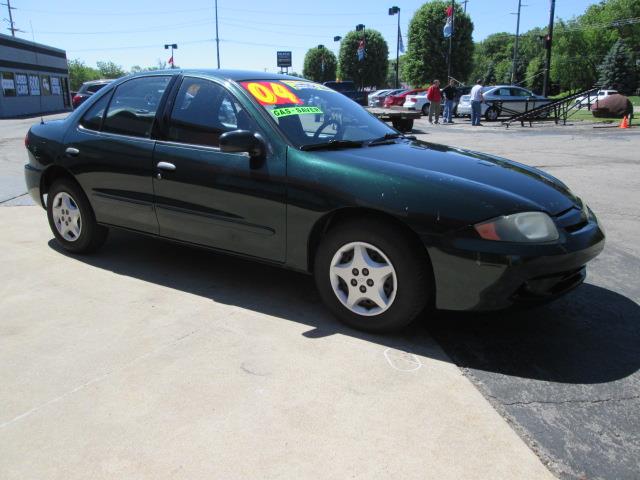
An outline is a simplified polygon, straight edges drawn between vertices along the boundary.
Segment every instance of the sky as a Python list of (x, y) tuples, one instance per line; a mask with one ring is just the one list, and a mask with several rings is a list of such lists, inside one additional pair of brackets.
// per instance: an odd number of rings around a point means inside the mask
[[(11, 0), (15, 25), (22, 30), (17, 36), (66, 50), (68, 59), (79, 59), (93, 67), (99, 60), (112, 61), (128, 70), (134, 65), (151, 66), (168, 59), (170, 55), (163, 45), (176, 42), (175, 63), (184, 68), (216, 68), (214, 0), (190, 0), (186, 2), (163, 0), (110, 0), (104, 3), (81, 0)], [(343, 36), (360, 23), (380, 31), (389, 44), (390, 56), (395, 56), (397, 17), (388, 15), (389, 6), (400, 6), (400, 24), (405, 43), (409, 23), (413, 14), (426, 1), (402, 0), (323, 0), (319, 2), (301, 2), (297, 0), (218, 0), (218, 9), (221, 67), (277, 72), (276, 50), (292, 50), (293, 70), (301, 74), (304, 56), (308, 49), (321, 44), (337, 53), (340, 44), (332, 40), (335, 35)], [(482, 40), (492, 33), (505, 31), (515, 33), (518, 0), (468, 0), (466, 9), (475, 25), (474, 40)], [(547, 25), (549, 16), (549, 0), (523, 0), (520, 32)], [(556, 18), (568, 19), (581, 14), (588, 6), (597, 2), (590, 0), (556, 0)], [(5, 5), (0, 7), (0, 19), (8, 17)], [(7, 33), (8, 22), (3, 20), (3, 33)]]

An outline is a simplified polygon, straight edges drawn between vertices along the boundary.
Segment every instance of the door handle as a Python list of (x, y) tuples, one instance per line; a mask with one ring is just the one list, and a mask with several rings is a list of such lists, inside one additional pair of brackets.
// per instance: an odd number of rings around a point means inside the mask
[(65, 155), (68, 157), (76, 157), (78, 156), (80, 152), (77, 148), (69, 147), (65, 149)]
[(157, 164), (157, 168), (161, 170), (170, 171), (174, 171), (176, 170), (176, 166), (172, 163), (166, 162), (160, 162)]

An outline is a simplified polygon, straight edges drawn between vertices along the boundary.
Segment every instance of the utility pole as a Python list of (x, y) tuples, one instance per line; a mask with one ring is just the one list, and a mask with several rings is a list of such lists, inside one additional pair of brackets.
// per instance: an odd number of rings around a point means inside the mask
[[(512, 68), (511, 77), (511, 84), (514, 84), (515, 77), (516, 65), (518, 50), (519, 34), (520, 18), (521, 14), (522, 0), (518, 0), (517, 22), (514, 48)], [(525, 7), (528, 5), (524, 5)]]
[(19, 30), (15, 27), (14, 22), (12, 16), (12, 10), (15, 10), (16, 8), (11, 6), (10, 1), (11, 0), (7, 0), (7, 3), (5, 3), (1, 4), (7, 6), (8, 10), (9, 18), (9, 26), (8, 30), (10, 30), (13, 37), (15, 37), (15, 32)]
[(219, 45), (218, 24), (218, 4), (217, 0), (215, 0), (215, 12), (216, 32), (216, 41), (217, 61), (217, 68), (220, 69), (220, 58)]
[(554, 19), (555, 4), (555, 0), (550, 0), (550, 16), (547, 37), (546, 35), (544, 42), (546, 50), (547, 48), (546, 55), (544, 75), (543, 88), (542, 95), (546, 97), (547, 95), (549, 84), (549, 79), (551, 63), (551, 53), (553, 33)]
[(466, 13), (467, 3), (470, 1), (468, 0), (463, 0), (462, 3), (464, 3), (464, 13)]

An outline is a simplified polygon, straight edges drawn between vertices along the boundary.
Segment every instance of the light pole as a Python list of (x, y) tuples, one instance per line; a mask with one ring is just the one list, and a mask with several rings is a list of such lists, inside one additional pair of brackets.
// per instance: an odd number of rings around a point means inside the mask
[(449, 82), (451, 75), (451, 69), (452, 43), (452, 39), (454, 34), (455, 12), (455, 1), (451, 0), (451, 35), (449, 36), (448, 57), (447, 80)]
[(398, 20), (397, 43), (396, 60), (395, 71), (395, 89), (399, 88), (399, 57), (400, 35), (400, 7), (394, 6), (388, 9), (388, 14), (392, 16), (396, 14), (398, 15)]
[[(342, 39), (342, 37), (340, 36), (334, 36), (333, 39), (334, 42), (340, 42)], [(337, 57), (339, 57), (340, 48), (340, 44), (339, 43), (338, 48)]]
[(165, 50), (170, 49), (171, 49), (171, 55), (170, 60), (172, 70), (174, 67), (175, 69), (174, 54), (174, 49), (178, 49), (178, 45), (174, 43), (175, 44), (165, 44), (164, 47)]
[[(355, 26), (356, 32), (362, 32), (362, 37), (361, 41), (362, 49), (362, 62), (366, 61), (366, 30), (364, 24), (359, 24)], [(360, 66), (360, 77), (361, 89), (365, 88), (363, 84), (364, 82), (364, 74), (363, 76), (364, 68)], [(360, 44), (358, 48), (360, 50)], [(360, 62), (360, 57), (359, 60)]]

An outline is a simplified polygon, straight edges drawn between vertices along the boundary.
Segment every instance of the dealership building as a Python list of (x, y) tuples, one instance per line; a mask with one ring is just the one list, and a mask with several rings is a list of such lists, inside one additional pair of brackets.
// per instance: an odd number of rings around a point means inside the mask
[(68, 68), (66, 54), (64, 50), (51, 47), (10, 36), (0, 34), (0, 118), (14, 117), (61, 111), (71, 109)]

